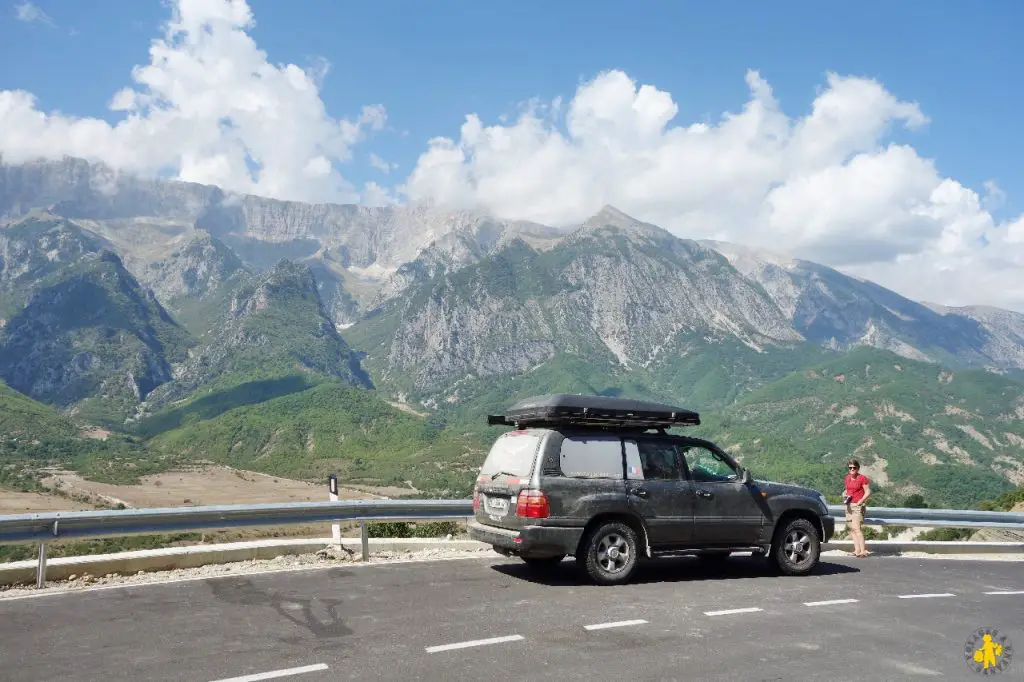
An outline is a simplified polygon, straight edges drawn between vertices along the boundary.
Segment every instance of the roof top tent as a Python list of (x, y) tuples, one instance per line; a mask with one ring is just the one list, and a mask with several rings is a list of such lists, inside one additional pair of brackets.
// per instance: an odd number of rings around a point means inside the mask
[(701, 424), (698, 413), (673, 406), (639, 400), (589, 395), (554, 394), (533, 397), (522, 400), (510, 407), (505, 415), (488, 415), (488, 424), (514, 426), (518, 428), (544, 426), (611, 427), (617, 428), (656, 429), (662, 430), (676, 426), (692, 426)]

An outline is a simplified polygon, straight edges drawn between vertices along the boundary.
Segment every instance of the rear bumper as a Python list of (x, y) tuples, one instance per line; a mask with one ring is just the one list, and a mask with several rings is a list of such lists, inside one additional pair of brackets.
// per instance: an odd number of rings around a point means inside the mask
[(514, 554), (540, 556), (575, 555), (584, 528), (537, 526), (527, 526), (517, 531), (483, 524), (472, 519), (466, 526), (471, 539), (492, 545), (494, 547)]
[(825, 543), (830, 541), (834, 535), (835, 529), (835, 518), (830, 515), (826, 515), (822, 517), (823, 535), (822, 542)]

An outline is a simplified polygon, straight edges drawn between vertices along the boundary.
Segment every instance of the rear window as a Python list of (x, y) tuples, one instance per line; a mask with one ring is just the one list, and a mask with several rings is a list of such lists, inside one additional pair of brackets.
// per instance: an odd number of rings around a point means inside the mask
[(499, 437), (492, 446), (482, 466), (480, 474), (490, 476), (500, 473), (515, 477), (528, 477), (531, 472), (536, 453), (543, 437), (543, 433), (522, 432), (509, 432)]

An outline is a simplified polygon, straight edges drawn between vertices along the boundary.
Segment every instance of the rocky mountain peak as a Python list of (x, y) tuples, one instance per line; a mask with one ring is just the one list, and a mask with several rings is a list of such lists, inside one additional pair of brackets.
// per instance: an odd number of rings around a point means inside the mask
[(299, 301), (305, 301), (314, 304), (319, 314), (326, 318), (326, 313), (319, 295), (316, 281), (309, 266), (282, 259), (272, 270), (258, 276), (253, 283), (236, 291), (232, 297), (230, 311), (234, 317), (243, 317), (261, 311), (273, 305), (292, 305)]
[(172, 303), (184, 297), (193, 300), (201, 300), (228, 283), (235, 282), (246, 270), (240, 258), (222, 242), (207, 233), (199, 231), (185, 244), (172, 252), (168, 258), (140, 268), (140, 279), (157, 294), (160, 299)]
[(593, 235), (599, 235), (610, 231), (659, 240), (667, 238), (675, 238), (667, 231), (654, 225), (640, 221), (610, 205), (604, 205), (601, 210), (583, 222), (578, 233)]

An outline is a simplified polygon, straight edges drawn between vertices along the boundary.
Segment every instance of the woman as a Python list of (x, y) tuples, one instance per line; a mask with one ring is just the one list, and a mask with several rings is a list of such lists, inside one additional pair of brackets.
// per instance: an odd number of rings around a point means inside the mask
[(846, 507), (845, 521), (854, 542), (854, 556), (861, 557), (868, 556), (861, 527), (865, 516), (866, 503), (871, 494), (869, 478), (860, 473), (860, 465), (858, 460), (852, 458), (848, 463), (848, 473), (845, 478), (844, 499)]

